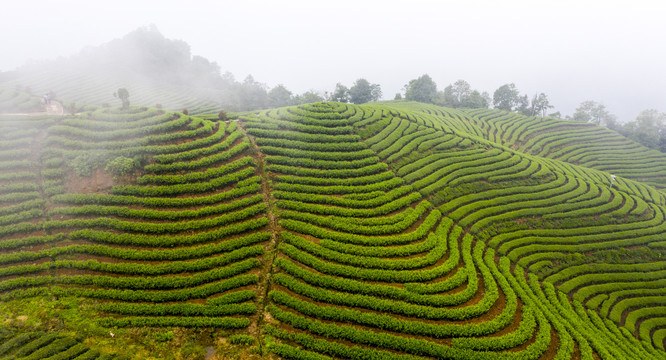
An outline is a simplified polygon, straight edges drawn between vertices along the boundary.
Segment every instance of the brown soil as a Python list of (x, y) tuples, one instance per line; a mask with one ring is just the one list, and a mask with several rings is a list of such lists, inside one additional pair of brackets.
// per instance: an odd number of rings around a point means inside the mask
[(576, 360), (581, 359), (581, 354), (579, 346), (577, 342), (575, 340), (574, 342), (574, 348), (573, 350), (571, 359), (574, 360), (574, 359)]
[(78, 175), (73, 171), (69, 171), (66, 175), (64, 186), (67, 193), (83, 193), (87, 194), (94, 193), (108, 193), (108, 192), (114, 184), (113, 176), (106, 172), (101, 168), (94, 170), (90, 177), (83, 177)]
[[(546, 350), (539, 359), (544, 360), (549, 359), (553, 359), (556, 355), (560, 344), (559, 337), (555, 331), (551, 326), (551, 337), (548, 348)], [(575, 350), (571, 359), (575, 359)]]
[(601, 358), (594, 350), (593, 348), (592, 357), (596, 360), (601, 360)]
[(50, 101), (50, 103), (46, 105), (46, 113), (50, 115), (64, 115), (64, 109), (61, 103), (57, 101)]
[[(519, 328), (522, 317), (522, 310), (523, 304), (518, 297), (517, 305), (513, 321), (507, 326), (501, 330), (497, 332), (492, 335), (493, 337), (497, 336), (501, 336), (510, 333), (515, 332)], [(493, 309), (488, 313), (493, 312), (494, 308), (501, 306), (502, 310), (505, 306), (505, 298), (504, 294), (500, 290), (500, 299), (493, 305)], [(499, 315), (501, 312), (499, 310), (495, 316)]]

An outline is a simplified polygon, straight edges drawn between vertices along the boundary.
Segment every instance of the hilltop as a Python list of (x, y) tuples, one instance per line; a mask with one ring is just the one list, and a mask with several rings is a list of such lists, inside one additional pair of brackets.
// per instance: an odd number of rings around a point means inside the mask
[[(399, 359), (447, 358), (458, 359), (663, 359), (665, 340), (666, 226), (665, 159), (662, 153), (645, 148), (610, 130), (592, 124), (485, 109), (454, 109), (412, 102), (396, 101), (359, 105), (328, 102), (233, 114), (230, 119), (190, 115), (149, 107), (90, 107), (75, 115), (0, 115), (0, 264), (0, 312), (6, 320), (0, 327), (0, 357), (13, 352), (29, 357), (91, 358), (172, 358)], [(0, 91), (0, 104), (34, 103), (34, 96), (12, 89)]]
[(184, 41), (165, 38), (155, 27), (153, 26), (138, 29), (120, 38), (98, 46), (85, 48), (79, 53), (67, 58), (28, 63), (14, 71), (3, 73), (0, 79), (1, 86), (28, 88), (34, 93), (39, 94), (54, 92), (58, 97), (74, 103), (101, 106), (105, 104), (118, 105), (117, 100), (111, 95), (119, 88), (127, 87), (132, 95), (132, 102), (137, 105), (152, 106), (159, 104), (168, 109), (179, 110), (186, 108), (200, 112), (217, 108), (232, 91), (235, 80), (221, 76), (219, 65), (200, 56), (192, 55), (189, 45)]

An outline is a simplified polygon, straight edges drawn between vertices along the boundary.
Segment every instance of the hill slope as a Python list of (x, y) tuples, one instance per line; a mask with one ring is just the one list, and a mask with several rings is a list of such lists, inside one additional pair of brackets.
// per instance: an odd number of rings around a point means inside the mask
[(53, 92), (68, 105), (72, 102), (100, 106), (107, 104), (116, 105), (120, 103), (112, 94), (120, 88), (128, 89), (132, 105), (154, 106), (160, 103), (165, 109), (180, 110), (186, 108), (195, 113), (206, 111), (218, 111), (222, 97), (228, 97), (232, 82), (220, 77), (218, 64), (210, 62), (203, 57), (191, 55), (189, 45), (183, 41), (167, 39), (154, 27), (136, 29), (122, 38), (113, 40), (100, 46), (84, 48), (81, 52), (68, 58), (60, 58), (55, 60), (29, 63), (14, 71), (3, 73), (0, 82), (5, 87), (26, 87), (39, 94)]
[[(77, 333), (107, 349), (137, 358), (198, 351), (208, 345), (229, 356), (239, 350), (228, 343), (249, 343), (261, 355), (296, 359), (359, 358), (377, 359), (458, 358), (582, 359), (664, 358), (666, 282), (665, 194), (657, 188), (663, 159), (619, 138), (606, 148), (607, 157), (587, 138), (565, 131), (577, 124), (549, 119), (540, 120), (494, 111), (463, 111), (413, 103), (393, 102), (363, 106), (323, 103), (245, 113), (232, 122), (215, 122), (149, 108), (133, 108), (127, 112), (105, 108), (71, 117), (0, 117), (4, 138), (0, 147), (0, 215), (1, 309), (12, 329), (41, 328)], [(76, 309), (75, 314), (54, 321), (28, 305), (35, 299), (52, 307)], [(164, 328), (164, 341), (137, 339), (145, 326)], [(643, 166), (641, 175), (631, 179), (620, 176), (632, 167), (621, 156), (623, 151)], [(612, 164), (618, 177), (611, 189), (603, 164)], [(614, 135), (586, 126), (586, 133)], [(19, 316), (41, 320), (29, 326)]]

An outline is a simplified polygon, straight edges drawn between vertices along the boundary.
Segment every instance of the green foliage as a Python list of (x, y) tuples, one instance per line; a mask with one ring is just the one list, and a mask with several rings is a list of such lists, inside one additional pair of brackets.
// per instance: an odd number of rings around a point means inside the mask
[[(157, 173), (170, 172), (185, 170), (193, 170), (205, 167), (209, 167), (224, 162), (237, 155), (247, 150), (251, 145), (247, 142), (242, 142), (235, 146), (229, 151), (225, 151), (206, 156), (194, 161), (179, 161), (168, 164), (151, 164), (144, 167), (144, 170)], [(196, 154), (200, 156), (204, 154)]]
[(254, 344), (255, 340), (254, 337), (247, 335), (241, 334), (237, 334), (229, 337), (228, 340), (231, 344), (237, 344), (250, 345)]
[(165, 342), (172, 341), (174, 337), (174, 335), (173, 331), (168, 331), (166, 332), (155, 332), (153, 333), (153, 337), (156, 341), (161, 342)]
[(437, 95), (437, 87), (435, 83), (429, 75), (425, 74), (420, 77), (416, 79), (410, 81), (406, 86), (407, 90), (406, 89), (405, 99), (412, 101), (416, 101), (428, 103), (433, 103)]
[(54, 360), (65, 359), (100, 359), (105, 358), (124, 359), (114, 354), (108, 354), (104, 357), (100, 357), (99, 351), (93, 350), (76, 339), (65, 334), (55, 333), (33, 332), (31, 331), (18, 334), (11, 334), (9, 338), (0, 346), (0, 355), (7, 355), (6, 350), (11, 350), (11, 358), (32, 359), (50, 359)]
[(354, 84), (349, 90), (349, 99), (351, 103), (356, 104), (361, 104), (373, 101), (377, 101), (381, 98), (382, 94), (381, 87), (377, 84), (370, 84), (366, 79), (360, 78)]
[(334, 101), (344, 103), (348, 103), (350, 100), (350, 96), (349, 89), (345, 86), (340, 83), (337, 83), (335, 88), (331, 95), (330, 100), (330, 101)]
[(218, 113), (218, 120), (223, 121), (227, 121), (228, 117), (228, 115), (226, 111), (224, 110), (220, 110)]
[(116, 176), (125, 176), (133, 173), (136, 167), (136, 163), (133, 159), (121, 156), (115, 158), (107, 163), (104, 170)]
[(98, 322), (105, 327), (170, 327), (177, 326), (181, 327), (206, 328), (219, 328), (232, 329), (245, 328), (249, 326), (249, 320), (245, 318), (215, 317), (216, 318), (208, 317), (132, 317), (128, 318), (104, 318)]
[(105, 163), (108, 158), (108, 154), (101, 152), (85, 152), (76, 156), (71, 162), (72, 167), (79, 176), (91, 176), (94, 170), (100, 167)]
[(501, 86), (494, 92), (493, 97), (493, 104), (495, 108), (508, 111), (512, 111), (519, 105), (520, 101), (519, 96), (519, 92), (516, 87), (512, 82), (511, 84), (505, 84)]
[(654, 109), (650, 109), (641, 112), (634, 121), (626, 123), (619, 130), (621, 133), (646, 147), (659, 150), (663, 152), (666, 151), (666, 113), (660, 113)]
[(241, 221), (252, 217), (260, 213), (264, 213), (267, 207), (265, 203), (259, 203), (241, 210), (222, 215), (212, 218), (162, 224), (125, 221), (109, 218), (81, 219), (61, 220), (53, 220), (42, 223), (45, 230), (62, 229), (72, 229), (84, 227), (93, 228), (104, 228), (122, 231), (152, 234), (179, 233), (188, 231), (208, 229)]
[(603, 104), (600, 104), (593, 101), (583, 101), (576, 110), (572, 117), (573, 120), (585, 122), (591, 122), (599, 125), (603, 124), (611, 128), (613, 128), (616, 121), (615, 116), (608, 112)]
[[(611, 190), (607, 172), (591, 169), (631, 169), (652, 183), (661, 181), (661, 158), (618, 136), (588, 124), (484, 109), (453, 109), (402, 100), (385, 105), (352, 106), (342, 102), (309, 104), (233, 115), (238, 121), (222, 122), (211, 109), (205, 119), (144, 108), (103, 108), (53, 122), (13, 125), (0, 145), (0, 301), (44, 303), (43, 323), (18, 319), (19, 312), (0, 311), (12, 323), (11, 333), (0, 332), (0, 352), (25, 347), (27, 357), (90, 358), (82, 347), (55, 333), (42, 340), (43, 334), (5, 345), (4, 337), (13, 338), (32, 325), (42, 330), (61, 329), (74, 316), (66, 309), (50, 310), (49, 301), (86, 298), (85, 310), (96, 313), (76, 321), (88, 343), (125, 344), (127, 337), (145, 338), (145, 353), (180, 348), (173, 356), (203, 356), (203, 346), (225, 337), (232, 344), (259, 345), (255, 348), (228, 346), (229, 351), (268, 351), (287, 358), (351, 358), (409, 360), (420, 358), (484, 359), (591, 358), (660, 358), (659, 341), (663, 339), (664, 275), (663, 242), (666, 197), (657, 189), (618, 175)], [(64, 180), (74, 159), (84, 163), (99, 152), (126, 174), (141, 170), (141, 176), (125, 185), (113, 187), (110, 193), (73, 193)], [(462, 107), (485, 99), (462, 80), (444, 92)], [(24, 155), (44, 128), (47, 134), (41, 155)], [(599, 136), (614, 150), (605, 158), (595, 140)], [(253, 79), (247, 80), (247, 89), (259, 89)], [(266, 326), (255, 337), (257, 320)], [(636, 167), (623, 153), (633, 154)]]
[(118, 98), (121, 100), (122, 104), (122, 108), (126, 110), (129, 109), (130, 102), (129, 101), (129, 91), (125, 88), (120, 88), (115, 92), (114, 92), (113, 96)]
[[(215, 204), (219, 202), (233, 199), (241, 196), (258, 192), (259, 186), (257, 177), (250, 177), (238, 183), (238, 187), (229, 191), (206, 196), (177, 198), (144, 197), (100, 194), (65, 194), (53, 196), (53, 201), (58, 203), (79, 204), (122, 205), (126, 206), (137, 205), (148, 207), (159, 208), (164, 207), (181, 208), (195, 206), (201, 206)], [(25, 200), (31, 199), (33, 197), (26, 197)]]

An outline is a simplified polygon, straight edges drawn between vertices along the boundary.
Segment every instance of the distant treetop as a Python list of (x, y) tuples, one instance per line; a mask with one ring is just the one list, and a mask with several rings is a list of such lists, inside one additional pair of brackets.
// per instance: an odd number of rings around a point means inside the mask
[(416, 79), (412, 80), (406, 85), (406, 89), (405, 98), (408, 100), (421, 102), (428, 103), (433, 103), (437, 96), (437, 85), (428, 74), (425, 74), (420, 77)]
[(369, 102), (373, 101), (377, 101), (381, 98), (382, 94), (380, 85), (376, 84), (372, 84), (367, 80), (363, 78), (359, 78), (349, 90), (349, 97), (351, 102), (355, 104), (360, 104)]

